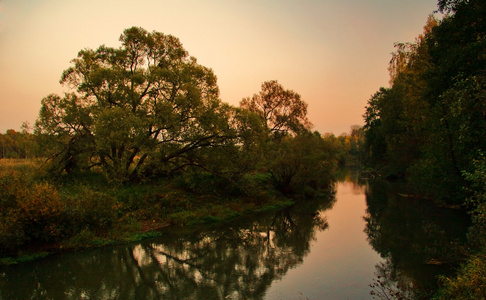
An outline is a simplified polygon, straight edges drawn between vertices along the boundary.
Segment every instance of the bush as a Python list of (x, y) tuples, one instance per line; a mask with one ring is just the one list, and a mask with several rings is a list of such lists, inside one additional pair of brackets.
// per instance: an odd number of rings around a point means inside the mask
[(467, 202), (471, 209), (473, 225), (470, 230), (469, 236), (469, 240), (473, 249), (481, 249), (475, 254), (468, 258), (466, 262), (459, 271), (455, 278), (441, 278), (443, 286), (438, 295), (438, 299), (486, 299), (486, 157), (483, 153), (479, 153), (478, 158), (473, 161), (475, 168), (472, 172), (464, 172), (463, 174), (468, 182), (468, 191), (471, 195)]
[(27, 189), (24, 193), (20, 192), (20, 196), (18, 200), (19, 213), (18, 220), (26, 235), (27, 239), (38, 240), (48, 242), (57, 240), (63, 234), (64, 212), (64, 206), (56, 189), (51, 185), (47, 183), (35, 184), (32, 189)]
[(333, 180), (333, 173), (337, 164), (331, 146), (316, 133), (312, 134), (307, 132), (294, 137), (286, 136), (270, 144), (269, 150), (265, 153), (267, 167), (276, 188), (285, 194), (313, 195), (318, 194), (320, 190), (328, 188)]
[(442, 277), (441, 279), (444, 286), (438, 295), (436, 299), (486, 299), (486, 254), (480, 254), (469, 258), (467, 262), (459, 272), (456, 278), (451, 279)]
[(0, 213), (0, 253), (5, 253), (9, 254), (13, 253), (16, 248), (21, 245), (25, 242), (26, 238), (23, 228), (18, 226), (19, 224), (17, 219), (18, 213), (14, 211), (9, 211)]
[(73, 243), (78, 245), (87, 235), (87, 230), (102, 232), (107, 232), (118, 219), (118, 204), (113, 197), (82, 185), (66, 186), (60, 190), (52, 184), (47, 182), (39, 182), (39, 178), (35, 178), (35, 168), (26, 161), (5, 162), (2, 160), (0, 171), (0, 253), (13, 255), (20, 249), (28, 244), (37, 243), (43, 244), (56, 243), (64, 239), (74, 238)]
[(57, 241), (63, 234), (65, 229), (64, 225), (65, 221), (64, 206), (56, 189), (51, 185), (47, 183), (34, 184), (31, 188), (26, 188), (26, 182), (11, 172), (9, 176), (0, 177), (0, 245), (0, 252), (9, 252), (29, 242), (41, 241), (42, 242), (50, 242)]
[(116, 222), (118, 215), (118, 206), (114, 197), (102, 192), (92, 190), (88, 187), (82, 185), (77, 192), (67, 198), (66, 201), (69, 207), (69, 214), (71, 217), (71, 222), (74, 222), (73, 227), (88, 228), (94, 230), (108, 230)]
[(208, 172), (196, 170), (186, 171), (186, 172), (175, 179), (175, 183), (177, 187), (198, 195), (215, 195), (219, 196), (224, 195), (235, 195), (239, 194), (237, 190), (236, 185), (229, 179), (225, 177), (216, 175)]
[(259, 172), (252, 174), (246, 174), (239, 180), (238, 186), (242, 193), (250, 199), (251, 199), (253, 203), (258, 204), (264, 203), (266, 201), (275, 197), (276, 192), (273, 187), (272, 177), (270, 173), (266, 172)]

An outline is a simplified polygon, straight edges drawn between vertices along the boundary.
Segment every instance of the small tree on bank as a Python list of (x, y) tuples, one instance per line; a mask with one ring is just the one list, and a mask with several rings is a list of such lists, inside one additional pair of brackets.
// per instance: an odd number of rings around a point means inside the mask
[(285, 90), (277, 81), (273, 80), (262, 83), (260, 94), (256, 94), (249, 98), (245, 98), (240, 102), (240, 106), (259, 115), (269, 131), (275, 134), (284, 134), (291, 133), (295, 134), (310, 129), (312, 125), (307, 118), (307, 104), (302, 100), (300, 95), (291, 90)]

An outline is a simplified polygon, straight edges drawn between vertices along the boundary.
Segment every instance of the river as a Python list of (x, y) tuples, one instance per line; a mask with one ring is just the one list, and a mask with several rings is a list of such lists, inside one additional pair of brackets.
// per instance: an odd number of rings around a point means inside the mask
[(427, 298), (436, 289), (436, 275), (450, 274), (460, 260), (468, 219), (462, 212), (433, 206), (427, 203), (401, 195), (387, 183), (361, 184), (349, 175), (336, 183), (334, 195), (313, 201), (308, 201), (283, 210), (264, 212), (215, 225), (166, 229), (161, 237), (136, 243), (54, 255), (29, 263), (0, 267), (0, 300), (7, 299), (374, 299), (386, 298), (393, 295), (405, 298)]

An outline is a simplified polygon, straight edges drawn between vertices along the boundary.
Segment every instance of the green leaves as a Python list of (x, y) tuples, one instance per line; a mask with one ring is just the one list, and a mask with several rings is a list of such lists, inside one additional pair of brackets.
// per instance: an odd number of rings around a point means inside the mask
[(437, 199), (443, 198), (450, 202), (463, 201), (464, 195), (463, 188), (466, 184), (462, 172), (474, 169), (473, 163), (478, 151), (485, 151), (486, 120), (484, 95), (486, 62), (485, 57), (486, 41), (483, 37), (486, 31), (484, 19), (486, 8), (484, 1), (440, 1), (439, 6), (443, 10), (455, 12), (439, 21), (430, 15), (423, 32), (414, 43), (399, 43), (390, 63), (391, 88), (387, 89), (382, 88), (369, 101), (365, 115), (365, 132), (370, 162), (382, 168), (385, 174), (408, 175), (413, 184), (419, 191)]
[[(38, 123), (38, 132), (56, 136), (61, 144), (65, 145), (59, 152), (69, 153), (69, 157), (84, 157), (91, 162), (82, 165), (100, 166), (109, 177), (115, 176), (123, 180), (139, 176), (142, 169), (141, 165), (148, 161), (152, 164), (163, 164), (200, 147), (222, 142), (228, 129), (229, 110), (220, 101), (216, 78), (211, 69), (198, 65), (196, 60), (188, 55), (177, 38), (157, 32), (150, 33), (141, 28), (133, 27), (124, 31), (120, 38), (122, 46), (117, 49), (102, 45), (96, 50), (86, 49), (80, 51), (72, 66), (63, 72), (61, 83), (67, 84), (76, 91), (61, 98), (56, 95), (47, 96), (43, 101)], [(58, 170), (66, 169), (61, 166)]]
[(292, 133), (296, 134), (303, 131), (310, 129), (311, 124), (307, 118), (307, 104), (302, 100), (300, 95), (290, 90), (286, 90), (276, 81), (267, 81), (262, 84), (262, 89), (260, 93), (255, 95), (251, 98), (245, 98), (240, 102), (240, 106), (258, 114), (271, 132), (276, 133)]

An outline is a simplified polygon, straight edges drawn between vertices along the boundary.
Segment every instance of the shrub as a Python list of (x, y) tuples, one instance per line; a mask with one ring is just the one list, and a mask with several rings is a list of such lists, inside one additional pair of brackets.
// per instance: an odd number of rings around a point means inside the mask
[(486, 254), (482, 254), (470, 257), (466, 263), (459, 272), (456, 278), (451, 279), (442, 277), (441, 279), (444, 285), (444, 286), (438, 295), (437, 299), (486, 299)]
[(31, 188), (27, 188), (26, 182), (16, 174), (10, 172), (10, 176), (0, 177), (0, 252), (10, 252), (27, 243), (36, 241), (47, 242), (57, 241), (63, 234), (64, 230), (64, 206), (56, 189), (51, 185), (47, 183), (42, 183), (34, 184)]
[(89, 187), (81, 186), (80, 191), (66, 199), (69, 205), (69, 213), (71, 217), (77, 224), (73, 224), (74, 227), (89, 228), (95, 230), (105, 230), (110, 228), (117, 219), (117, 204), (114, 197), (98, 191), (91, 190)]
[(47, 183), (35, 184), (32, 189), (28, 189), (19, 193), (18, 202), (18, 221), (26, 234), (27, 239), (38, 240), (49, 242), (57, 240), (63, 234), (64, 212), (64, 206), (56, 189), (51, 185)]
[(12, 254), (18, 246), (23, 244), (26, 239), (26, 237), (23, 229), (20, 225), (17, 219), (18, 212), (9, 210), (11, 211), (0, 213), (0, 253)]
[[(332, 175), (336, 166), (336, 162), (329, 144), (316, 133), (303, 133), (295, 137), (287, 136), (279, 140), (274, 141), (266, 153), (266, 162), (268, 170), (272, 177), (274, 184), (277, 189), (285, 194), (298, 194), (305, 195), (318, 194), (319, 190), (328, 188), (333, 180)], [(314, 190), (311, 194), (310, 190)]]

